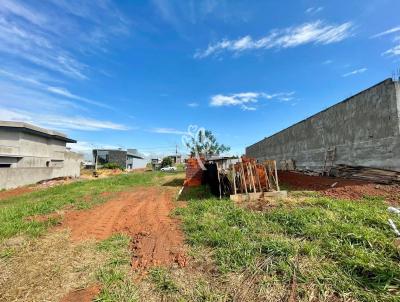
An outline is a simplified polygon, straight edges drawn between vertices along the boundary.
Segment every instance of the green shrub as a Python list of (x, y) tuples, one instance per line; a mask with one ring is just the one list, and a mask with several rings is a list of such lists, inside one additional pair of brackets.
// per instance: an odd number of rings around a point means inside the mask
[(107, 169), (117, 169), (124, 170), (124, 168), (120, 165), (116, 163), (114, 163), (110, 162), (112, 163), (107, 163), (102, 166), (102, 168)]
[(173, 164), (173, 162), (171, 158), (170, 157), (167, 157), (163, 158), (163, 159), (161, 163), (161, 167), (165, 167), (172, 166)]

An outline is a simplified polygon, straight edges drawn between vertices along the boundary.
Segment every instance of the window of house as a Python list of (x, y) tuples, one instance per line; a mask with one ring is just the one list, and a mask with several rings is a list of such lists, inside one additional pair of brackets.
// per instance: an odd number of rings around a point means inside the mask
[(0, 168), (10, 168), (14, 167), (14, 165), (18, 162), (19, 158), (12, 157), (0, 156)]
[(52, 167), (58, 168), (62, 168), (64, 165), (64, 161), (62, 160), (51, 160), (50, 165)]
[(98, 151), (97, 155), (97, 159), (99, 164), (104, 164), (109, 162), (109, 155), (108, 151)]

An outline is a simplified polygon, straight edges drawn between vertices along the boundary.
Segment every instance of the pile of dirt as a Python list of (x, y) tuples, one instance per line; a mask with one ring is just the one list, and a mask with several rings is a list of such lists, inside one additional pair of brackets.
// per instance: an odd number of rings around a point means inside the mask
[(92, 238), (100, 240), (105, 239), (116, 233), (123, 233), (131, 236), (134, 255), (132, 266), (136, 269), (146, 269), (153, 266), (169, 266), (176, 263), (180, 266), (186, 266), (186, 254), (184, 248), (184, 237), (177, 219), (169, 217), (174, 207), (172, 200), (175, 190), (171, 188), (147, 187), (119, 193), (116, 197), (105, 203), (88, 210), (67, 211), (59, 228), (69, 228), (71, 232), (71, 238), (74, 242)]
[(346, 199), (357, 200), (367, 196), (374, 196), (384, 197), (386, 201), (395, 204), (400, 203), (400, 186), (396, 185), (384, 185), (376, 184), (364, 181), (319, 176), (311, 176), (295, 172), (281, 171), (279, 173), (279, 182), (292, 188), (302, 190), (320, 191), (324, 196)]
[(55, 186), (67, 184), (73, 182), (77, 180), (77, 178), (67, 177), (61, 177), (57, 178), (54, 178), (54, 179), (39, 181), (41, 182), (37, 183), (36, 188), (40, 188), (41, 189), (53, 187)]
[(97, 296), (100, 292), (100, 287), (97, 285), (93, 285), (91, 286), (86, 288), (74, 290), (70, 292), (65, 296), (62, 298), (60, 302), (77, 302), (75, 301), (84, 302), (89, 302), (93, 301), (93, 298)]

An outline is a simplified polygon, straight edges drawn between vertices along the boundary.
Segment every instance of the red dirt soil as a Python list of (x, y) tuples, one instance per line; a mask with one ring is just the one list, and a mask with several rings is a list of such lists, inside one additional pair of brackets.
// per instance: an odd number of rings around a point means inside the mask
[(35, 189), (32, 187), (21, 187), (19, 188), (2, 191), (0, 193), (0, 200), (17, 196), (27, 193), (31, 192)]
[(60, 302), (89, 302), (93, 301), (94, 297), (99, 294), (101, 288), (97, 285), (93, 285), (87, 288), (75, 290), (70, 292), (65, 296), (62, 298)]
[[(362, 198), (365, 196), (377, 196), (384, 197), (386, 201), (395, 204), (400, 204), (400, 186), (396, 185), (383, 185), (362, 181), (339, 178), (316, 176), (311, 176), (293, 172), (280, 171), (278, 177), (281, 184), (287, 185), (294, 189), (319, 191), (326, 196), (346, 199), (357, 200)], [(336, 183), (336, 185), (331, 186)]]
[(169, 265), (176, 263), (181, 266), (186, 266), (186, 255), (184, 249), (184, 237), (180, 227), (179, 220), (169, 217), (174, 207), (172, 200), (175, 191), (170, 188), (147, 187), (120, 193), (110, 201), (90, 209), (81, 211), (70, 211), (66, 212), (60, 227), (71, 229), (71, 240), (78, 241), (91, 238), (102, 240), (107, 238), (116, 233), (124, 233), (132, 237), (132, 247), (135, 254), (131, 265), (136, 269), (146, 269), (152, 266)]

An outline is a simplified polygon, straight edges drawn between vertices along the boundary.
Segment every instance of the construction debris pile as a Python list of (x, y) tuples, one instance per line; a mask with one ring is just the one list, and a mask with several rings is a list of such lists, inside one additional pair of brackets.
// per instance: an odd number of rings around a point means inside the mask
[(183, 185), (190, 187), (195, 186), (199, 186), (202, 184), (203, 180), (203, 170), (201, 166), (199, 161), (205, 162), (204, 161), (204, 159), (199, 159), (192, 157), (187, 160), (186, 167), (186, 177), (185, 184)]
[(384, 184), (400, 184), (400, 172), (373, 168), (356, 166), (338, 165), (331, 168), (328, 175), (332, 176), (351, 179), (355, 179), (367, 181)]
[[(229, 197), (234, 200), (239, 201), (244, 200), (257, 199), (266, 196), (273, 196), (286, 197), (286, 191), (280, 191), (276, 163), (274, 160), (267, 160), (262, 164), (253, 159), (247, 157), (243, 157), (235, 163), (230, 165), (229, 168), (222, 168), (222, 163), (214, 160), (208, 160), (192, 158), (188, 160), (187, 165), (185, 186), (198, 186), (202, 184), (208, 185), (212, 193), (220, 198), (225, 197)], [(202, 169), (202, 164), (205, 169)]]

